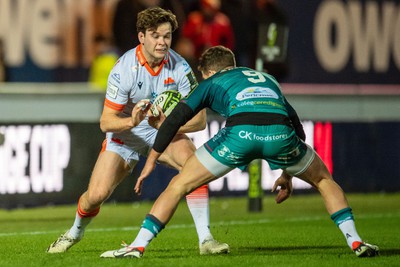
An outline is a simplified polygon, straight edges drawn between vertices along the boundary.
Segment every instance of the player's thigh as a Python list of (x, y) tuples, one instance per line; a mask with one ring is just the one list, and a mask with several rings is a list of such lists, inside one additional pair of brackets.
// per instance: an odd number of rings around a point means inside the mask
[(333, 179), (327, 168), (325, 164), (322, 160), (318, 155), (316, 152), (311, 163), (305, 171), (300, 174), (298, 174), (295, 176), (314, 186), (317, 186), (320, 181), (324, 179)]
[(189, 193), (200, 186), (208, 183), (218, 178), (213, 174), (199, 161), (197, 157), (193, 153), (186, 162), (182, 169), (180, 173), (171, 180), (170, 187), (180, 191), (185, 194)]
[(100, 153), (92, 173), (89, 184), (89, 192), (96, 193), (96, 192), (100, 193), (107, 194), (111, 193), (115, 188), (128, 174), (130, 170), (130, 167), (123, 158), (114, 152), (108, 151), (104, 151)]
[(172, 167), (178, 170), (180, 170), (187, 160), (193, 154), (196, 149), (190, 138), (183, 134), (177, 134), (167, 148), (160, 157), (158, 161), (162, 163)]

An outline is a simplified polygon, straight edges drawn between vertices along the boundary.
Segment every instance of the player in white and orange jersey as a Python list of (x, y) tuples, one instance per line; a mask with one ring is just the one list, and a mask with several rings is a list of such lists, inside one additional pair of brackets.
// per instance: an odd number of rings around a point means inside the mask
[[(98, 213), (102, 204), (107, 200), (117, 186), (132, 170), (138, 162), (140, 155), (147, 156), (154, 143), (160, 118), (154, 118), (147, 120), (146, 116), (151, 102), (159, 94), (166, 90), (178, 90), (184, 97), (197, 86), (197, 82), (190, 66), (184, 59), (170, 48), (173, 32), (178, 26), (175, 16), (169, 11), (157, 7), (146, 9), (138, 14), (137, 28), (140, 45), (124, 54), (117, 62), (110, 73), (104, 107), (100, 121), (101, 130), (106, 133), (106, 138), (103, 144), (103, 148), (94, 167), (87, 191), (82, 194), (79, 200), (75, 220), (73, 226), (48, 247), (47, 253), (62, 253), (81, 240), (86, 227)], [(229, 252), (229, 246), (225, 243), (220, 243), (213, 238), (209, 228), (208, 186), (202, 186), (187, 197), (187, 202), (195, 223), (199, 239), (200, 254), (216, 254)], [(192, 120), (183, 126), (160, 158), (160, 162), (180, 170), (185, 162), (195, 151), (194, 145), (184, 133), (196, 131), (204, 129), (206, 124), (206, 114), (204, 109)]]

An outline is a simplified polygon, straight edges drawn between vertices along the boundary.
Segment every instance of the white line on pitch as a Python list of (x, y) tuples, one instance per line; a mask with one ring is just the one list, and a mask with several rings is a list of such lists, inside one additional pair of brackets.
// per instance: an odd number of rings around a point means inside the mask
[[(313, 216), (311, 217), (300, 217), (280, 220), (276, 219), (273, 220), (269, 219), (249, 220), (233, 221), (226, 221), (214, 222), (213, 225), (223, 226), (224, 225), (246, 225), (263, 224), (280, 221), (287, 222), (313, 221), (323, 220), (327, 220), (327, 216)], [(0, 237), (26, 235), (42, 235), (55, 233), (60, 233), (60, 230), (54, 230), (50, 231), (42, 231), (22, 232), (0, 233)], [(116, 227), (112, 228), (99, 228), (87, 229), (86, 232), (97, 232), (128, 231), (137, 231), (141, 227)], [(385, 214), (379, 214), (357, 215), (355, 219), (381, 218), (385, 218), (400, 217), (400, 213), (389, 213)], [(172, 224), (167, 226), (169, 230), (170, 229), (178, 229), (193, 228), (195, 224)]]

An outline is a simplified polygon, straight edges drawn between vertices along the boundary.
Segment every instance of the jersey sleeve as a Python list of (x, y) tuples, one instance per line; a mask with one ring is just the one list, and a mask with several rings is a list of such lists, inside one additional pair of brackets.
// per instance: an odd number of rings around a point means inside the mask
[(210, 84), (207, 79), (201, 83), (186, 96), (180, 101), (182, 102), (189, 106), (194, 113), (196, 114), (201, 110), (204, 108), (208, 107), (206, 96), (207, 96), (207, 92), (209, 89)]
[(295, 130), (297, 136), (304, 141), (305, 141), (306, 137), (302, 124), (298, 115), (294, 108), (291, 105), (283, 95), (283, 97), (284, 101), (286, 109), (287, 109), (289, 117)]
[(115, 110), (122, 111), (128, 101), (129, 97), (129, 81), (130, 77), (122, 70), (127, 69), (123, 65), (124, 61), (121, 57), (116, 63), (108, 76), (107, 87), (104, 105)]
[(192, 69), (185, 59), (181, 58), (181, 60), (177, 67), (178, 71), (177, 70), (179, 80), (178, 85), (178, 90), (181, 94), (181, 95), (185, 97), (186, 96), (193, 90), (197, 87), (198, 83), (198, 82)]

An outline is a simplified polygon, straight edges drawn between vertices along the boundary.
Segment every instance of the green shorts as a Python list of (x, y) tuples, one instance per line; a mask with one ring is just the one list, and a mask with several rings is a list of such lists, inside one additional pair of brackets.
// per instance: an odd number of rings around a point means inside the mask
[[(204, 144), (204, 148), (212, 157), (225, 166), (227, 166), (231, 169), (236, 168), (245, 169), (248, 164), (255, 159), (263, 159), (267, 161), (271, 169), (285, 169), (298, 163), (305, 155), (308, 149), (307, 145), (300, 139), (296, 135), (294, 129), (285, 125), (268, 125), (264, 126), (252, 125), (235, 125), (237, 126), (228, 127), (221, 129), (214, 137)], [(201, 162), (205, 151), (196, 154)], [(220, 174), (218, 170), (216, 173), (211, 170), (214, 174)]]

